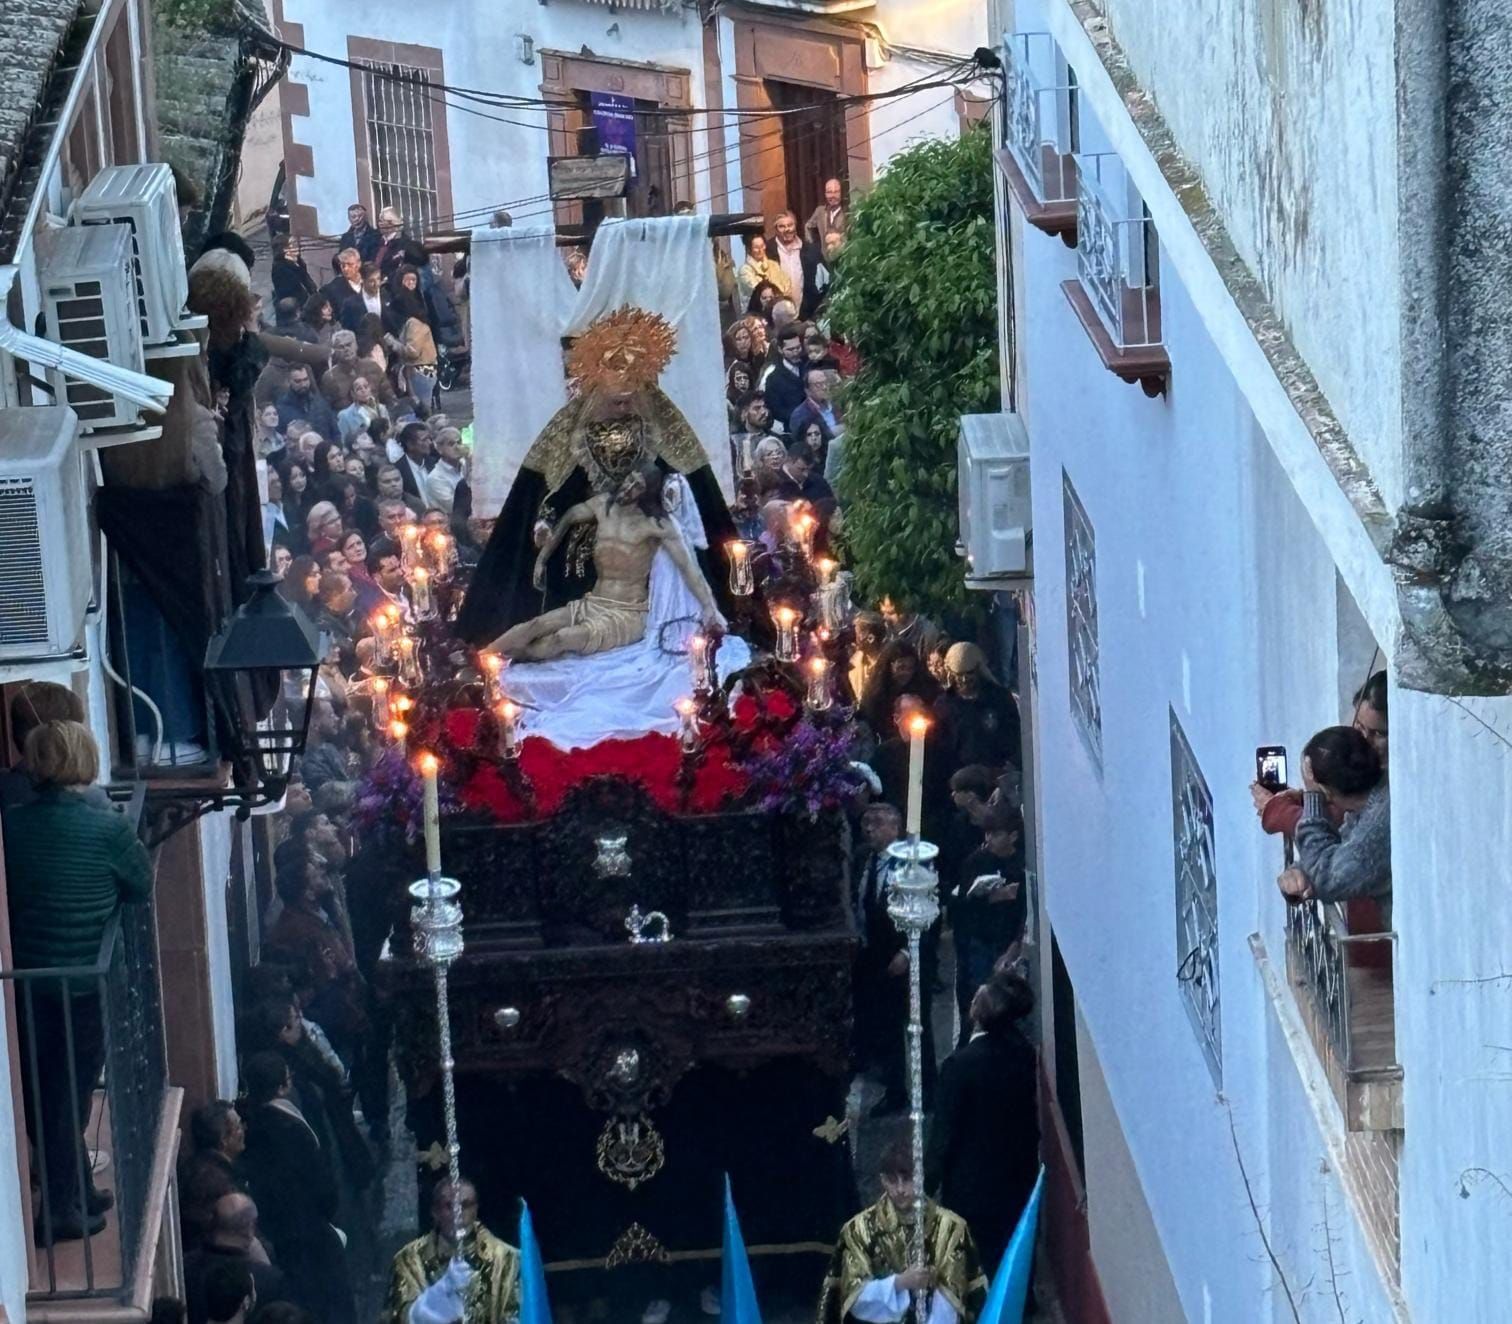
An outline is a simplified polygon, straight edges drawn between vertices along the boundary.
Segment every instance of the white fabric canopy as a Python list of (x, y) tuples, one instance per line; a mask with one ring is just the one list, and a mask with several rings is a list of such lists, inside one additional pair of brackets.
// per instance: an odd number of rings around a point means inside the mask
[(574, 290), (550, 227), (484, 229), (473, 232), (470, 277), (475, 424), (471, 482), (475, 511), (496, 515), (531, 443), (554, 412), (567, 402), (560, 338), (579, 334), (597, 317), (629, 304), (664, 316), (677, 333), (677, 351), (659, 383), (685, 416), (702, 443), (725, 493), (732, 492), (717, 294), (705, 215), (660, 218), (608, 220), (596, 232), (583, 288)]

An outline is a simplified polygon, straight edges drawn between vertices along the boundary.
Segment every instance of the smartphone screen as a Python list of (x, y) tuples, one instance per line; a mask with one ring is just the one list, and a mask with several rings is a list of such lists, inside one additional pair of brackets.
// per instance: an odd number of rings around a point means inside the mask
[(1271, 790), (1278, 790), (1287, 785), (1287, 759), (1284, 747), (1276, 746), (1263, 746), (1256, 749), (1256, 780), (1263, 786)]

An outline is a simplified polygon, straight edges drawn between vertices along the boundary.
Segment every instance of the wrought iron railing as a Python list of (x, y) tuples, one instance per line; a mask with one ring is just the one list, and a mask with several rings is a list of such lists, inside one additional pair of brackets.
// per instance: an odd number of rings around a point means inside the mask
[(1293, 984), (1307, 1000), (1338, 1064), (1349, 1074), (1396, 1067), (1391, 1011), (1396, 932), (1350, 932), (1342, 906), (1315, 901), (1307, 901), (1288, 906), (1286, 922), (1287, 964)]
[(1117, 349), (1129, 349), (1161, 344), (1155, 264), (1155, 233), (1152, 223), (1129, 188), (1121, 162), (1115, 153), (1102, 152), (1077, 155), (1077, 237), (1078, 277)]
[[(14, 999), (23, 1093), (33, 1168), (38, 1180), (35, 1239), (41, 1253), (33, 1295), (52, 1299), (121, 1297), (133, 1287), (129, 1278), (145, 1233), (154, 1153), (167, 1079), (154, 907), (151, 902), (122, 905), (107, 926), (92, 965), (0, 970), (0, 991)], [(96, 1201), (94, 1155), (108, 1151), (113, 1212), (96, 1232), (88, 1210)]]
[(1038, 200), (1045, 203), (1070, 201), (1076, 198), (1076, 167), (1070, 130), (1070, 104), (1075, 90), (1062, 75), (1064, 66), (1053, 38), (1047, 32), (1009, 34), (1004, 43), (1005, 98), (1003, 103), (1004, 141)]

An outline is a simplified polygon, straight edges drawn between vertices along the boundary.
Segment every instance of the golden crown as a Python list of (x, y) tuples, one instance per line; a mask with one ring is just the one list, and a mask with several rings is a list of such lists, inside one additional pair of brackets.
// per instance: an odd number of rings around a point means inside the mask
[(595, 320), (574, 342), (567, 355), (568, 374), (584, 389), (638, 390), (655, 383), (675, 352), (677, 337), (671, 325), (660, 315), (626, 305)]

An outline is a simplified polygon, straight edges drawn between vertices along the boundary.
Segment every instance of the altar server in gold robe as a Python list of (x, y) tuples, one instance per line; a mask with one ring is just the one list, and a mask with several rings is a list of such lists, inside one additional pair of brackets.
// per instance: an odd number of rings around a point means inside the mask
[(434, 1189), (431, 1208), (433, 1231), (403, 1246), (394, 1257), (384, 1324), (503, 1324), (516, 1318), (520, 1308), (518, 1250), (495, 1237), (477, 1219), (478, 1197), (471, 1182), (461, 1181), (462, 1252), (458, 1252), (454, 1232), (451, 1183), (444, 1178)]
[(989, 1288), (964, 1219), (928, 1200), (925, 1205), (926, 1267), (912, 1267), (910, 1249), (914, 1202), (912, 1150), (906, 1137), (885, 1151), (880, 1175), (884, 1193), (881, 1200), (845, 1223), (830, 1263), (820, 1300), (817, 1324), (897, 1324), (914, 1319), (914, 1293), (927, 1293), (929, 1324), (974, 1324)]

